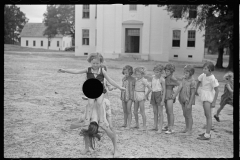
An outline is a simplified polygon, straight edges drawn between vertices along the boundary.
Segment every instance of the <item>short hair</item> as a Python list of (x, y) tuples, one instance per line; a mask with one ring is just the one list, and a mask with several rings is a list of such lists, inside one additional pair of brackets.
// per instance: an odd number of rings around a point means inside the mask
[(205, 63), (204, 62), (203, 68), (206, 66), (208, 68), (210, 72), (214, 71), (214, 64), (212, 62), (208, 61)]
[(169, 63), (165, 65), (164, 70), (169, 70), (172, 74), (175, 70), (175, 66), (173, 64)]
[(105, 71), (107, 71), (107, 67), (105, 65), (101, 65), (101, 68), (104, 68)]
[(164, 70), (164, 66), (161, 64), (157, 64), (153, 69), (153, 71), (159, 71), (160, 72)]
[(134, 74), (136, 74), (136, 72), (140, 72), (142, 75), (146, 75), (146, 68), (143, 66), (139, 67), (136, 67), (134, 70)]
[(131, 75), (133, 74), (133, 67), (129, 65), (127, 65), (123, 67), (122, 74), (124, 74), (124, 70), (128, 70), (130, 76)]
[(90, 64), (92, 60), (95, 59), (99, 59), (100, 63), (103, 63), (104, 61), (104, 60), (103, 56), (99, 53), (92, 53), (88, 56), (87, 60)]
[(193, 65), (186, 65), (184, 68), (185, 71), (189, 72), (190, 76), (192, 76), (194, 74), (195, 70)]
[(228, 80), (232, 78), (234, 78), (234, 76), (233, 72), (230, 71), (226, 73), (223, 77), (224, 80)]

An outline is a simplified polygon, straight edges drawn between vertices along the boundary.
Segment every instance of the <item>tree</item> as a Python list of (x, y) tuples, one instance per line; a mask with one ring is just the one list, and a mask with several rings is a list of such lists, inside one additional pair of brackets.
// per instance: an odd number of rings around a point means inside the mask
[[(211, 5), (158, 5), (161, 6), (166, 6), (167, 11), (172, 13), (171, 18), (172, 16), (181, 13), (182, 15), (183, 16), (179, 19), (185, 18), (188, 22), (188, 23), (185, 28), (189, 27), (190, 25), (201, 30), (205, 29), (206, 32), (205, 35), (206, 42), (215, 42), (218, 48), (219, 53), (218, 55), (218, 59), (216, 64), (216, 68), (222, 68), (223, 48), (228, 46), (230, 51), (229, 56), (229, 62), (228, 69), (232, 70), (233, 68), (233, 34), (234, 36), (233, 29), (233, 5), (231, 4), (213, 4)], [(197, 7), (197, 17), (195, 18), (190, 18), (188, 15), (189, 11), (192, 10), (196, 9)]]
[(16, 42), (19, 42), (19, 36), (24, 26), (28, 21), (28, 19), (26, 18), (24, 13), (20, 11), (20, 8), (14, 5), (5, 5), (4, 8), (4, 43), (13, 44)]
[(47, 11), (48, 12), (44, 13), (44, 19), (43, 21), (47, 28), (45, 31), (44, 35), (46, 35), (49, 37), (53, 37), (58, 34), (66, 35), (70, 35), (73, 39), (73, 43), (74, 42), (75, 34), (75, 5), (48, 5), (47, 7)]

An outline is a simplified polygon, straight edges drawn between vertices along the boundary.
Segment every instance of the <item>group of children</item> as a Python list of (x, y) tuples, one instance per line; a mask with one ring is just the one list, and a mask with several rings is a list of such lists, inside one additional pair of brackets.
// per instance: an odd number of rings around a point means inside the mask
[[(88, 62), (91, 63), (91, 67), (78, 71), (60, 69), (59, 72), (63, 72), (75, 74), (81, 74), (85, 73), (87, 75), (86, 79), (95, 78), (102, 82), (104, 90), (102, 95), (96, 99), (92, 99), (85, 97), (82, 98), (88, 100), (88, 104), (85, 109), (85, 114), (78, 123), (71, 125), (72, 129), (82, 126), (88, 126), (88, 129), (82, 129), (80, 135), (84, 135), (85, 147), (84, 153), (89, 152), (89, 146), (94, 149), (92, 140), (95, 137), (100, 138), (98, 134), (98, 127), (100, 126), (112, 140), (114, 147), (114, 156), (117, 156), (116, 135), (111, 123), (111, 112), (110, 101), (106, 98), (107, 89), (112, 90), (117, 88), (121, 90), (121, 98), (124, 116), (124, 122), (123, 127), (131, 128), (132, 114), (131, 106), (134, 102), (134, 115), (136, 124), (133, 128), (139, 128), (138, 112), (139, 108), (143, 121), (143, 126), (142, 130), (147, 130), (146, 124), (145, 105), (145, 101), (149, 99), (149, 94), (151, 93), (150, 103), (153, 107), (154, 119), (154, 127), (151, 129), (160, 133), (164, 130), (166, 134), (170, 134), (174, 132), (173, 128), (174, 124), (173, 104), (175, 103), (177, 95), (179, 94), (178, 99), (182, 107), (186, 127), (180, 132), (188, 134), (192, 133), (193, 118), (192, 117), (192, 107), (195, 103), (195, 95), (198, 95), (203, 103), (203, 106), (206, 119), (206, 132), (199, 135), (198, 139), (203, 140), (209, 140), (211, 136), (210, 133), (212, 125), (212, 110), (215, 106), (218, 94), (218, 81), (213, 74), (214, 68), (214, 64), (211, 62), (206, 62), (203, 66), (203, 73), (198, 77), (196, 81), (193, 77), (194, 71), (194, 67), (191, 65), (186, 65), (183, 69), (183, 77), (180, 82), (172, 75), (175, 71), (175, 66), (169, 63), (164, 66), (161, 64), (156, 65), (153, 69), (154, 75), (150, 78), (150, 82), (145, 78), (146, 74), (146, 67), (137, 67), (133, 69), (133, 66), (127, 65), (123, 68), (122, 73), (124, 76), (122, 80), (122, 86), (118, 85), (115, 81), (110, 78), (106, 72), (107, 68), (103, 64), (104, 59), (102, 55), (98, 53), (92, 53), (88, 58)], [(220, 121), (219, 116), (220, 112), (226, 104), (232, 105), (233, 87), (233, 72), (228, 72), (224, 77), (226, 83), (223, 95), (221, 99), (220, 107), (214, 117), (218, 121)], [(163, 127), (163, 106), (165, 106), (167, 115), (167, 126)], [(172, 89), (178, 85), (178, 88), (176, 92)], [(116, 88), (112, 88), (107, 82), (108, 82)], [(197, 88), (201, 85), (201, 89)], [(147, 92), (144, 90), (148, 88)]]

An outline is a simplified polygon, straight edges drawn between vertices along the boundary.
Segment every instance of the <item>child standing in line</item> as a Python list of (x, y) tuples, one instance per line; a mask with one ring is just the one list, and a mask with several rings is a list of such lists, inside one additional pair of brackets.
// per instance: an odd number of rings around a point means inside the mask
[[(151, 88), (147, 80), (147, 79), (144, 78), (145, 73), (146, 75), (146, 71), (145, 67), (138, 67), (134, 69), (134, 73), (136, 77), (136, 80), (134, 94), (134, 114), (136, 122), (136, 126), (133, 128), (139, 128), (138, 115), (138, 110), (140, 106), (140, 112), (142, 116), (143, 122), (143, 129), (140, 129), (145, 131), (147, 130), (146, 123), (145, 106), (145, 100), (148, 100), (148, 96), (151, 91)], [(148, 89), (148, 91), (145, 96), (145, 90), (146, 86)]]
[[(199, 95), (202, 102), (203, 102), (203, 106), (206, 119), (206, 129), (205, 133), (200, 134), (198, 138), (196, 139), (203, 140), (209, 140), (211, 137), (210, 130), (211, 132), (212, 122), (212, 113), (211, 108), (214, 108), (217, 99), (218, 93), (219, 92), (218, 89), (219, 84), (218, 81), (212, 73), (214, 70), (214, 64), (211, 62), (206, 62), (203, 66), (203, 72), (198, 78), (196, 90), (196, 95)], [(197, 90), (200, 84), (202, 85), (202, 87), (198, 94)]]
[[(103, 113), (102, 103), (103, 99), (103, 94), (106, 93), (106, 90), (103, 83), (104, 83), (104, 78), (106, 78), (109, 83), (118, 88), (121, 90), (125, 90), (126, 89), (120, 86), (113, 80), (107, 75), (107, 73), (101, 66), (104, 60), (103, 56), (99, 53), (91, 53), (88, 58), (87, 60), (90, 64), (91, 62), (91, 67), (86, 68), (81, 70), (76, 71), (63, 69), (59, 69), (59, 72), (75, 74), (82, 74), (86, 73), (87, 77), (87, 79), (92, 79), (90, 78), (98, 79), (103, 85), (103, 93), (100, 97), (96, 98), (98, 106), (99, 106), (98, 109), (99, 119), (100, 117), (99, 124), (100, 126), (104, 124), (103, 118), (104, 120)], [(86, 113), (87, 113), (85, 121), (85, 125), (89, 125), (90, 121), (90, 116), (91, 116), (94, 103), (95, 99), (90, 99), (89, 97), (88, 101), (89, 107), (88, 106)]]
[[(163, 118), (163, 110), (165, 95), (166, 90), (165, 89), (165, 80), (162, 76), (163, 70), (164, 70), (164, 66), (160, 64), (159, 64), (155, 66), (153, 70), (154, 71), (154, 75), (151, 80), (151, 85), (152, 91), (150, 103), (153, 107), (154, 119), (154, 126), (152, 130), (154, 130), (160, 133), (162, 132)], [(158, 126), (158, 117), (159, 119), (159, 129)]]
[(165, 79), (166, 92), (165, 99), (165, 104), (167, 115), (167, 117), (168, 125), (162, 129), (164, 130), (166, 134), (170, 134), (174, 132), (173, 128), (174, 124), (173, 104), (174, 102), (175, 104), (175, 99), (173, 97), (174, 92), (173, 89), (175, 86), (179, 86), (179, 82), (177, 80), (173, 75), (173, 74), (175, 71), (175, 66), (172, 64), (168, 63), (166, 65), (164, 69), (165, 69), (166, 78)]
[(182, 82), (178, 88), (178, 89), (174, 95), (173, 96), (174, 100), (178, 94), (179, 92), (179, 101), (182, 107), (183, 113), (185, 120), (186, 127), (185, 128), (181, 133), (186, 133), (190, 135), (192, 134), (192, 127), (193, 123), (192, 112), (192, 105), (196, 104), (195, 103), (195, 96), (196, 82), (193, 77), (192, 77), (195, 71), (193, 66), (191, 65), (186, 65), (184, 68), (184, 76)]
[(233, 81), (234, 77), (233, 72), (229, 72), (225, 74), (224, 77), (223, 77), (226, 82), (224, 89), (224, 92), (222, 96), (221, 97), (220, 107), (217, 111), (216, 115), (214, 115), (214, 118), (219, 122), (220, 122), (219, 115), (221, 111), (224, 107), (226, 104), (233, 105), (233, 92), (234, 86)]
[(121, 96), (120, 98), (122, 101), (123, 110), (124, 114), (124, 123), (122, 127), (127, 127), (127, 129), (130, 129), (131, 125), (132, 117), (132, 113), (131, 106), (132, 108), (132, 103), (134, 100), (134, 91), (136, 79), (133, 76), (132, 78), (133, 71), (133, 67), (129, 65), (127, 65), (123, 68), (122, 73), (124, 75), (125, 75), (122, 80), (122, 87), (126, 88), (126, 90), (125, 92), (121, 92)]

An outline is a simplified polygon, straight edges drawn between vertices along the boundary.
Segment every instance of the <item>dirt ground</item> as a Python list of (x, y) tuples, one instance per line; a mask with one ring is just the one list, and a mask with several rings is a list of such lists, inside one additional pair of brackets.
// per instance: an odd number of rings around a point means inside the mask
[[(80, 151), (84, 149), (83, 138), (79, 136), (80, 129), (70, 130), (69, 127), (72, 122), (76, 120), (83, 111), (87, 101), (81, 100), (82, 93), (81, 88), (85, 75), (80, 75), (57, 73), (58, 68), (80, 69), (89, 65), (84, 57), (77, 57), (67, 54), (58, 55), (45, 53), (28, 53), (24, 54), (4, 52), (4, 158), (11, 158), (81, 158), (85, 157), (90, 158), (110, 158), (113, 148), (111, 142), (105, 133), (100, 141), (96, 141), (96, 149), (85, 155), (81, 155)], [(217, 122), (213, 119), (214, 129), (212, 132), (212, 137), (210, 141), (203, 141), (197, 140), (198, 134), (205, 132), (202, 128), (205, 123), (205, 119), (204, 112), (198, 97), (196, 97), (196, 104), (193, 108), (193, 136), (186, 136), (179, 133), (185, 125), (181, 107), (178, 101), (174, 104), (175, 126), (175, 133), (170, 135), (163, 134), (158, 134), (153, 131), (144, 132), (136, 129), (127, 130), (120, 127), (123, 123), (123, 113), (120, 98), (120, 90), (109, 92), (109, 98), (112, 104), (113, 124), (117, 133), (118, 138), (117, 142), (120, 153), (120, 158), (170, 158), (174, 157), (187, 158), (229, 158), (233, 157), (233, 108), (227, 105), (222, 111), (220, 116), (221, 122)], [(121, 84), (121, 67), (126, 64), (132, 64), (133, 66), (142, 65), (146, 66), (151, 71), (156, 62), (125, 61), (115, 60), (107, 60), (108, 73), (117, 83)], [(153, 111), (148, 100), (145, 104), (148, 130), (153, 127)], [(223, 91), (223, 84), (220, 80), (220, 93), (217, 102), (216, 108), (219, 108), (219, 101)], [(179, 63), (177, 67), (176, 75), (181, 75), (183, 64)], [(201, 68), (196, 68), (195, 79), (201, 72)], [(218, 72), (216, 77), (221, 78), (224, 73)], [(142, 126), (142, 119), (139, 113), (140, 128)], [(166, 125), (166, 115), (164, 112), (164, 121)], [(131, 125), (135, 124), (134, 116)]]

